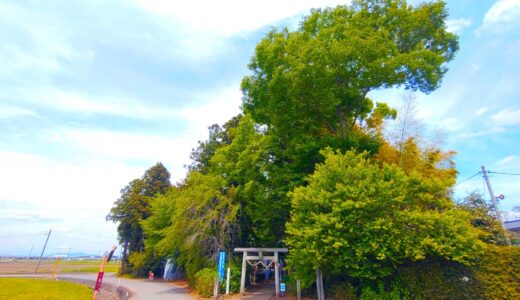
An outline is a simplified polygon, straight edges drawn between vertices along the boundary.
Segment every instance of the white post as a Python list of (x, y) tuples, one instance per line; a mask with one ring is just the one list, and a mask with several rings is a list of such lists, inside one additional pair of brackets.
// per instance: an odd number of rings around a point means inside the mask
[(218, 299), (219, 282), (219, 278), (218, 275), (215, 279), (214, 284), (214, 290), (213, 295), (214, 293), (214, 299)]
[(228, 294), (229, 296), (230, 282), (230, 267), (228, 267), (227, 270), (226, 286), (226, 294)]
[(296, 281), (297, 295), (297, 300), (301, 300), (301, 284), (300, 280), (298, 280)]
[(241, 275), (241, 280), (240, 293), (242, 296), (245, 292), (245, 288), (246, 272), (246, 268), (247, 260), (246, 262), (247, 256), (247, 251), (244, 251), (243, 253), (243, 257)]
[(318, 300), (324, 300), (324, 294), (323, 279), (321, 270), (317, 269), (316, 272), (316, 281), (318, 297)]
[(278, 252), (274, 252), (275, 262), (275, 291), (276, 297), (279, 297), (280, 287), (279, 268), (279, 261)]

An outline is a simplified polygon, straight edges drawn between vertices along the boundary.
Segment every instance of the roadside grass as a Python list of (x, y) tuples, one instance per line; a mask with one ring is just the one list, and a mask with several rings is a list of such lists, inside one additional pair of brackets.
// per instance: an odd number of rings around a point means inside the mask
[[(38, 273), (43, 274), (51, 274), (55, 272), (58, 274), (67, 273), (98, 273), (102, 262), (101, 260), (83, 260), (79, 261), (75, 260), (52, 260), (48, 259), (42, 261), (40, 267), (39, 265)], [(38, 262), (37, 260), (0, 260), (0, 274), (29, 274), (34, 272)], [(105, 265), (105, 273), (117, 273), (121, 262), (113, 261)]]
[[(92, 266), (86, 267), (77, 268), (69, 269), (64, 269), (60, 271), (58, 272), (60, 273), (73, 273), (77, 272), (82, 273), (94, 273), (99, 272), (101, 263), (98, 262), (98, 263)], [(114, 273), (118, 272), (120, 264), (117, 262), (109, 262), (105, 267), (104, 272), (107, 273)]]
[(121, 278), (134, 279), (141, 279), (144, 277), (140, 277), (136, 275), (132, 274), (119, 274), (118, 272), (117, 277)]
[(36, 299), (49, 300), (67, 299), (70, 300), (83, 300), (92, 299), (92, 290), (86, 286), (74, 283), (63, 281), (59, 281), (47, 279), (17, 278), (0, 278), (0, 299), (21, 300), (29, 299), (32, 300)]

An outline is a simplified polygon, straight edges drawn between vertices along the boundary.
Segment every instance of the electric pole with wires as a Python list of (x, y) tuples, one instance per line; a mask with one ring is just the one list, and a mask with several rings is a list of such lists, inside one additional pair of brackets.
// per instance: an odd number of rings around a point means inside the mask
[(501, 225), (504, 226), (500, 207), (496, 197), (495, 196), (491, 185), (489, 179), (488, 172), (490, 171), (486, 171), (485, 167), (481, 165), (483, 175), (486, 182), (493, 206), (495, 210), (496, 216)]

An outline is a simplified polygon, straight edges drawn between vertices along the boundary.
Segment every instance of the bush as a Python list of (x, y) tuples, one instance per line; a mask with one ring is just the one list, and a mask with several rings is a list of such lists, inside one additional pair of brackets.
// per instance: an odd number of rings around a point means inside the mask
[(331, 295), (333, 299), (342, 300), (353, 300), (358, 299), (357, 295), (356, 294), (356, 290), (353, 286), (353, 285), (348, 282), (340, 282), (342, 283), (338, 283), (332, 284), (328, 290), (329, 294)]
[[(241, 268), (239, 265), (232, 263), (230, 266), (231, 270), (230, 271), (230, 294), (239, 292), (240, 287), (241, 273)], [(225, 292), (226, 283), (226, 279), (227, 273), (225, 273), (224, 280), (221, 281), (220, 286), (220, 290), (221, 292)], [(224, 272), (227, 272), (227, 267), (226, 265), (226, 271)]]
[(499, 246), (489, 245), (487, 250), (481, 257), (475, 267), (475, 274), (479, 281), (482, 282), (486, 299), (520, 299), (520, 247), (514, 246)]
[(418, 262), (410, 262), (400, 266), (396, 272), (391, 276), (372, 281), (368, 280), (362, 280), (346, 277), (338, 277), (330, 278), (329, 282), (325, 284), (327, 296), (333, 299), (364, 299), (376, 300), (411, 299), (494, 299), (498, 300), (507, 299), (520, 299), (520, 248), (513, 246), (505, 246), (487, 245), (487, 250), (476, 259), (473, 265), (468, 266), (455, 262), (431, 258)]
[(420, 262), (411, 263), (401, 266), (392, 279), (393, 287), (395, 291), (398, 284), (401, 290), (409, 295), (411, 299), (482, 299), (484, 290), (483, 285), (478, 279), (472, 268), (459, 263), (438, 259), (428, 259)]
[(213, 290), (215, 279), (218, 274), (214, 268), (205, 268), (198, 271), (195, 275), (195, 288), (198, 293), (203, 297), (209, 298), (213, 294)]
[(480, 253), (485, 244), (477, 238), (479, 231), (471, 225), (469, 213), (454, 208), (451, 200), (446, 193), (446, 187), (449, 183), (433, 177), (421, 176), (417, 171), (407, 174), (395, 165), (385, 165), (381, 167), (369, 159), (367, 153), (358, 154), (351, 150), (344, 154), (327, 149), (321, 152), (325, 158), (325, 162), (316, 166), (315, 172), (307, 178), (308, 184), (294, 189), (289, 195), (292, 205), (291, 218), (287, 225), (287, 237), (285, 241), (291, 250), (287, 261), (294, 269), (296, 274), (302, 281), (302, 286), (307, 287), (314, 282), (314, 270), (319, 267), (332, 276), (347, 274), (352, 277), (374, 280), (391, 276), (396, 270), (398, 266), (411, 261), (421, 261), (429, 257), (442, 257), (450, 260), (468, 264)]
[(146, 251), (144, 252), (135, 252), (131, 253), (129, 257), (129, 261), (133, 274), (134, 275), (143, 277), (144, 276), (148, 276), (148, 272), (152, 271), (157, 277), (162, 275), (164, 271), (164, 260), (162, 257), (155, 255), (152, 252)]

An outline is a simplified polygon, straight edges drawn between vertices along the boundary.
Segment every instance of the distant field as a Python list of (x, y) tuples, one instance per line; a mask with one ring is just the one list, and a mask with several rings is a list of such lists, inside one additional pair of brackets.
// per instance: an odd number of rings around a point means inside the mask
[(69, 282), (43, 279), (17, 278), (0, 278), (0, 299), (20, 300), (24, 299), (28, 299), (32, 300), (36, 299), (49, 300), (59, 299), (76, 300), (83, 300), (92, 299), (92, 290), (86, 286)]
[[(60, 260), (56, 266), (56, 260), (44, 260), (40, 265), (37, 273), (52, 273), (55, 268), (56, 268), (58, 274), (63, 273), (86, 272), (90, 272), (94, 273), (99, 271), (101, 263), (101, 261), (76, 261)], [(0, 274), (25, 274), (34, 273), (36, 267), (38, 262), (37, 260), (0, 260)], [(105, 268), (105, 272), (117, 272), (119, 267), (119, 262), (109, 262)]]

